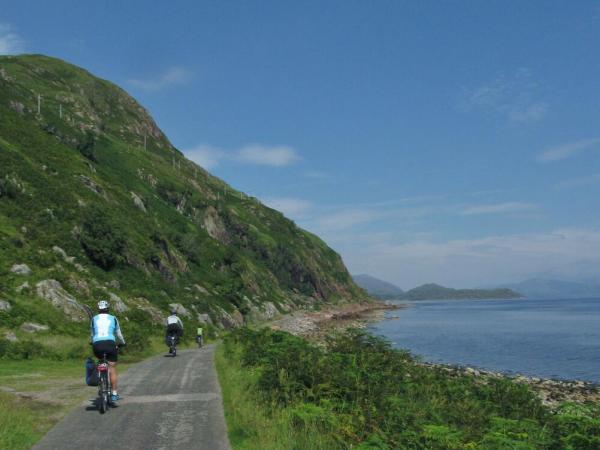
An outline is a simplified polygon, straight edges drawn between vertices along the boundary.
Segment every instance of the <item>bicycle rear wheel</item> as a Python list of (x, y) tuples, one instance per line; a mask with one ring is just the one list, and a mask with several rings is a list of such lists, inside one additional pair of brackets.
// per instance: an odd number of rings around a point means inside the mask
[(101, 372), (101, 379), (99, 397), (99, 409), (101, 414), (103, 414), (108, 410), (109, 406), (109, 395), (108, 380), (108, 376), (106, 372)]

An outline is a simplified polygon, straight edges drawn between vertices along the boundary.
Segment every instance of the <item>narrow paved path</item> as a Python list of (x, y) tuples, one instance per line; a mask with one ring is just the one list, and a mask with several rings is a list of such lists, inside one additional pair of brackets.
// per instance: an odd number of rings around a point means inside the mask
[[(92, 450), (97, 449), (126, 449), (177, 450), (181, 449), (216, 450), (230, 450), (224, 416), (220, 388), (214, 366), (214, 346), (210, 345), (201, 349), (181, 350), (175, 358), (163, 355), (146, 360), (132, 367), (120, 377), (119, 393), (122, 398), (118, 406), (101, 415), (91, 401), (77, 407), (52, 429), (34, 448), (55, 450), (78, 449)], [(97, 390), (90, 387), (90, 397), (95, 397)]]

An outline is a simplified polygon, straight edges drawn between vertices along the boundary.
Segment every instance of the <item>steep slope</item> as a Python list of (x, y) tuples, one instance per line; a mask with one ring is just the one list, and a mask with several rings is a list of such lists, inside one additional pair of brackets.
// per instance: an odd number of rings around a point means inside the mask
[[(56, 331), (66, 315), (74, 320), (82, 320), (81, 303), (93, 304), (96, 298), (108, 296), (131, 324), (148, 324), (158, 321), (172, 303), (178, 303), (188, 324), (207, 323), (226, 328), (243, 322), (318, 303), (361, 300), (366, 294), (354, 284), (340, 257), (315, 236), (301, 229), (280, 213), (235, 190), (190, 161), (174, 148), (146, 111), (122, 89), (79, 68), (54, 58), (36, 55), (0, 56), (0, 299), (8, 304), (0, 310), (0, 327), (18, 329), (24, 322), (35, 321)], [(77, 333), (73, 327), (63, 327), (65, 333)]]
[(369, 294), (382, 299), (389, 299), (397, 297), (403, 294), (404, 291), (395, 285), (366, 274), (361, 274), (357, 275), (353, 275), (354, 282), (367, 291)]

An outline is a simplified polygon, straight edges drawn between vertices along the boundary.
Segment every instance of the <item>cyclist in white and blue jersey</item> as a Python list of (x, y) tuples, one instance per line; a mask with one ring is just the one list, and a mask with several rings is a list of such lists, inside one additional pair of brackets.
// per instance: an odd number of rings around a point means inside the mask
[(105, 300), (100, 300), (98, 304), (99, 313), (92, 318), (91, 325), (91, 339), (94, 353), (97, 358), (101, 359), (106, 353), (106, 358), (109, 364), (109, 375), (112, 387), (111, 400), (113, 402), (119, 400), (117, 388), (118, 379), (117, 374), (116, 365), (118, 357), (118, 350), (116, 342), (117, 337), (123, 347), (125, 343), (118, 321), (116, 317), (108, 313), (109, 309), (109, 303)]

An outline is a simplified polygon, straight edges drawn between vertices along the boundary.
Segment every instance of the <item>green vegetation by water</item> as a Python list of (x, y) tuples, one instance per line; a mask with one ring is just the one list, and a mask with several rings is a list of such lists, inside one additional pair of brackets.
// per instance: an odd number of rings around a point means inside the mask
[[(529, 388), (506, 379), (485, 379), (466, 376), (450, 376), (443, 370), (420, 365), (409, 353), (393, 349), (384, 341), (358, 330), (331, 337), (324, 349), (286, 333), (264, 329), (259, 331), (240, 329), (227, 336), (219, 355), (219, 368), (230, 435), (235, 449), (273, 448), (284, 449), (486, 449), (557, 449), (597, 449), (600, 445), (600, 405), (582, 405), (566, 404), (554, 412), (547, 409)], [(318, 436), (318, 440), (309, 441), (311, 436)]]

